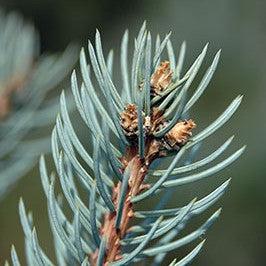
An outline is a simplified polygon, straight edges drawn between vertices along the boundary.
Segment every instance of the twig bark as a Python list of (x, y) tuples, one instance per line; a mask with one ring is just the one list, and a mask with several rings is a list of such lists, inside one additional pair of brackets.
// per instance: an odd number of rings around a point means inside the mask
[[(138, 151), (135, 146), (128, 147), (125, 156), (121, 160), (125, 168), (129, 166), (131, 170), (128, 184), (128, 188), (125, 203), (123, 209), (120, 228), (118, 230), (115, 226), (116, 216), (116, 212), (110, 213), (110, 212), (105, 215), (103, 224), (100, 230), (100, 234), (105, 236), (107, 240), (106, 254), (105, 259), (105, 266), (112, 262), (121, 258), (121, 247), (120, 242), (126, 234), (131, 222), (134, 215), (134, 207), (130, 199), (134, 196), (138, 194), (149, 186), (148, 184), (144, 184), (144, 179), (150, 165), (152, 161), (160, 155), (158, 143), (154, 140), (148, 140), (146, 146), (145, 159), (142, 160), (139, 158)], [(121, 190), (121, 182), (119, 182), (113, 189), (112, 199), (116, 207), (118, 206), (118, 200), (120, 196)], [(98, 254), (98, 250), (91, 255), (91, 261), (92, 265), (96, 265), (97, 258)]]

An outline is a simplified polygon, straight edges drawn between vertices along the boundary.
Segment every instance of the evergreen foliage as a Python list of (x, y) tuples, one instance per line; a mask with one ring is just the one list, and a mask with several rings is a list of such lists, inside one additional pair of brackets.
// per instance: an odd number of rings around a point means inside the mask
[[(177, 59), (168, 34), (162, 41), (157, 37), (155, 46), (144, 22), (136, 39), (131, 64), (129, 64), (128, 47), (129, 36), (126, 30), (121, 43), (121, 90), (118, 90), (112, 78), (113, 52), (111, 51), (105, 61), (103, 54), (100, 33), (96, 31), (95, 46), (89, 41), (88, 48), (90, 63), (88, 65), (84, 48), (80, 53), (80, 64), (82, 83), (78, 82), (76, 72), (72, 73), (71, 86), (77, 109), (90, 134), (87, 138), (93, 146), (92, 154), (78, 136), (77, 130), (71, 120), (68, 110), (68, 102), (63, 91), (60, 100), (60, 109), (52, 135), (52, 153), (57, 175), (48, 172), (44, 156), (40, 160), (40, 172), (43, 188), (47, 199), (48, 211), (54, 242), (57, 265), (127, 265), (153, 257), (153, 265), (162, 265), (166, 254), (192, 242), (199, 242), (190, 253), (180, 260), (174, 260), (170, 265), (187, 265), (192, 261), (202, 248), (204, 241), (202, 237), (219, 216), (222, 209), (216, 210), (203, 224), (186, 235), (180, 236), (181, 232), (193, 217), (201, 214), (219, 200), (228, 187), (230, 180), (226, 181), (202, 198), (192, 200), (183, 206), (174, 208), (166, 207), (173, 193), (173, 189), (202, 180), (202, 181), (232, 164), (244, 152), (244, 146), (219, 162), (213, 164), (226, 150), (232, 142), (232, 136), (210, 154), (198, 160), (194, 160), (196, 152), (201, 144), (227, 122), (237, 109), (241, 101), (241, 96), (236, 97), (218, 118), (205, 128), (192, 135), (195, 124), (188, 114), (204, 92), (214, 73), (220, 56), (219, 50), (195, 90), (191, 92), (192, 84), (201, 66), (207, 51), (207, 44), (188, 70), (184, 72), (183, 67), (187, 44), (182, 44)], [(19, 205), (19, 212), (25, 236), (26, 255), (28, 265), (54, 265), (40, 246), (31, 214), (27, 212), (21, 198)], [(55, 182), (60, 183), (64, 198), (71, 210), (72, 216), (66, 216), (65, 211), (55, 192)], [(11, 248), (12, 261), (14, 265), (20, 265), (14, 247)], [(152, 207), (146, 200), (159, 194), (159, 202)], [(166, 168), (158, 166), (162, 160)], [(146, 210), (139, 210), (139, 206), (146, 206)], [(82, 196), (84, 192), (88, 196), (85, 200)], [(161, 61), (167, 55), (167, 61)], [(96, 86), (91, 71), (97, 82)]]
[(50, 144), (50, 139), (47, 135), (39, 138), (28, 137), (33, 132), (40, 132), (48, 125), (55, 121), (55, 115), (58, 109), (57, 97), (47, 98), (48, 93), (62, 81), (74, 64), (76, 51), (74, 47), (68, 47), (62, 55), (40, 55), (39, 38), (38, 34), (34, 28), (30, 23), (24, 21), (21, 16), (14, 12), (7, 14), (0, 10), (0, 170), (0, 197), (1, 199), (16, 181), (32, 168), (41, 152), (49, 151)]

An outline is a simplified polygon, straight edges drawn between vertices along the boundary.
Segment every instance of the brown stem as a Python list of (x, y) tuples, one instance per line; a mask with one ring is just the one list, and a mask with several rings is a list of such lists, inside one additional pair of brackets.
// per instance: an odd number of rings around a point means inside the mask
[[(139, 158), (137, 149), (133, 146), (128, 148), (125, 155), (121, 160), (125, 167), (130, 167), (131, 171), (128, 184), (128, 188), (125, 202), (122, 213), (121, 225), (118, 231), (115, 226), (116, 214), (115, 212), (111, 213), (107, 213), (104, 218), (103, 224), (100, 230), (100, 234), (105, 236), (107, 240), (105, 260), (104, 265), (108, 265), (109, 263), (122, 258), (120, 241), (123, 239), (129, 228), (130, 223), (134, 215), (133, 205), (130, 200), (130, 198), (138, 194), (142, 190), (148, 186), (142, 183), (146, 174), (149, 166), (152, 161), (159, 155), (159, 148), (158, 143), (154, 140), (149, 140), (146, 144), (146, 155), (144, 161)], [(113, 189), (112, 198), (115, 206), (118, 207), (118, 200), (120, 196), (121, 182), (119, 182)], [(92, 265), (96, 265), (97, 258), (98, 254), (98, 250), (91, 255), (91, 261)]]

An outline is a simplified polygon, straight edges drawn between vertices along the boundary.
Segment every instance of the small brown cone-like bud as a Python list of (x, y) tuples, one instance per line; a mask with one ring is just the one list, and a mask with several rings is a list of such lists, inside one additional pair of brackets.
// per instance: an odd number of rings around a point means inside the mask
[(138, 119), (137, 108), (135, 104), (128, 104), (125, 108), (123, 112), (121, 114), (121, 125), (125, 131), (125, 134), (129, 136), (136, 134), (138, 127)]
[(151, 86), (155, 93), (158, 94), (167, 88), (171, 82), (173, 73), (170, 68), (170, 64), (169, 61), (163, 61), (165, 62), (161, 62), (159, 66), (155, 71), (151, 77)]
[(187, 120), (180, 122), (178, 122), (165, 136), (165, 138), (168, 144), (172, 147), (176, 146), (177, 145), (182, 145), (186, 143), (188, 139), (192, 134), (192, 129), (196, 127), (196, 125), (192, 119), (188, 120)]

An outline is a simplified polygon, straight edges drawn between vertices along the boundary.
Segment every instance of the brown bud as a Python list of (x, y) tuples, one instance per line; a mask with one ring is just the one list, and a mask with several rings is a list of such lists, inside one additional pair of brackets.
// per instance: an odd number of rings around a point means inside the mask
[(169, 61), (163, 61), (165, 62), (161, 62), (159, 66), (155, 71), (151, 77), (151, 86), (155, 93), (158, 94), (167, 88), (171, 82), (173, 73), (170, 68), (170, 64)]
[(146, 161), (149, 163), (157, 156), (160, 150), (161, 146), (161, 142), (158, 140), (153, 139), (150, 143), (149, 145), (149, 149), (148, 149), (146, 157)]
[(123, 112), (121, 114), (121, 125), (126, 132), (126, 135), (131, 136), (135, 134), (136, 134), (138, 127), (138, 121), (137, 108), (135, 104), (128, 104), (125, 108)]
[(176, 146), (177, 145), (182, 145), (186, 143), (188, 139), (192, 134), (192, 129), (196, 127), (196, 125), (192, 119), (188, 120), (187, 120), (180, 122), (178, 122), (165, 136), (165, 138), (168, 144), (172, 147)]
[(153, 107), (152, 109), (151, 120), (151, 125), (150, 132), (153, 133), (161, 129), (165, 124), (165, 120), (163, 116), (163, 112), (157, 107)]

